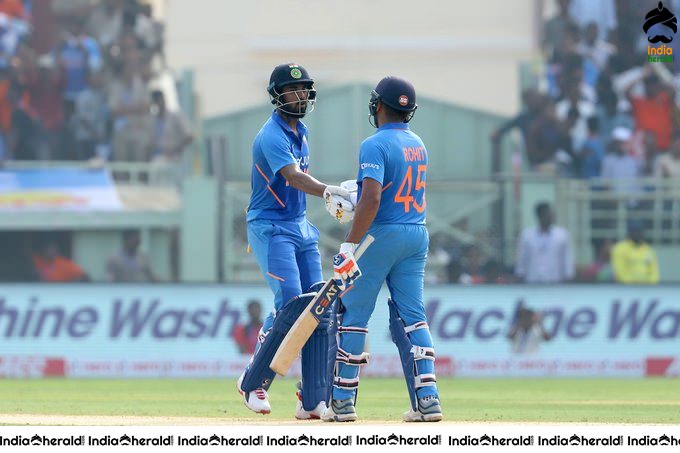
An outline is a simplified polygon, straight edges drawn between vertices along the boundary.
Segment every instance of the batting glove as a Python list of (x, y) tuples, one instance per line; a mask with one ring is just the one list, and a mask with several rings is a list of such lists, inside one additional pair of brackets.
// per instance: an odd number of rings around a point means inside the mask
[(324, 200), (326, 209), (332, 217), (342, 224), (348, 223), (353, 219), (355, 206), (351, 200), (351, 194), (347, 189), (336, 186), (327, 186), (324, 192)]
[(357, 246), (357, 244), (346, 242), (341, 244), (339, 252), (333, 258), (334, 274), (334, 278), (338, 283), (341, 290), (343, 290), (353, 284), (355, 280), (361, 276), (361, 272), (354, 256), (354, 252)]
[(349, 198), (352, 204), (355, 206), (357, 205), (358, 185), (356, 180), (352, 179), (353, 180), (347, 180), (342, 182), (339, 186), (349, 191), (350, 196)]

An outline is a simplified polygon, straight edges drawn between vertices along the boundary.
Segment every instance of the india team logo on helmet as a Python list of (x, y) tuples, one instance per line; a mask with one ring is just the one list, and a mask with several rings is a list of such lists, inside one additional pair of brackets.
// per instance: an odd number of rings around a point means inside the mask
[[(301, 118), (313, 110), (316, 99), (316, 91), (313, 86), (314, 81), (304, 67), (295, 63), (285, 63), (275, 67), (270, 77), (270, 82), (267, 88), (271, 102), (282, 112), (292, 117)], [(283, 100), (284, 96), (284, 87), (293, 84), (301, 84), (305, 87), (291, 92), (294, 97), (286, 102)]]

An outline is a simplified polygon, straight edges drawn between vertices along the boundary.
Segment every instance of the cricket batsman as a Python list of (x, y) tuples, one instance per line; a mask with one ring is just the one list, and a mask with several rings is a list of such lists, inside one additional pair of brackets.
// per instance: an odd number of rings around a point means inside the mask
[[(403, 419), (408, 422), (433, 422), (443, 420), (434, 370), (435, 354), (423, 304), (424, 275), (429, 239), (426, 227), (426, 176), (428, 161), (427, 151), (420, 137), (410, 130), (409, 123), (417, 109), (415, 87), (403, 78), (391, 76), (382, 79), (372, 92), (369, 104), (369, 120), (378, 131), (361, 143), (357, 181), (359, 197), (350, 231), (333, 261), (335, 275), (346, 287), (341, 299), (344, 310), (338, 330), (339, 342), (331, 404), (321, 418), (326, 421), (357, 421), (355, 408), (360, 368), (368, 363), (369, 356), (364, 350), (367, 327), (383, 282), (387, 282), (391, 297), (388, 302), (390, 316), (389, 325), (392, 339), (398, 348), (411, 404)], [(368, 232), (376, 239), (357, 263), (354, 257), (354, 250)], [(356, 281), (347, 275), (347, 269), (354, 271), (360, 267), (362, 277)]]
[[(316, 97), (313, 80), (305, 68), (296, 63), (278, 65), (271, 74), (268, 91), (274, 110), (255, 138), (252, 149), (251, 196), (247, 216), (247, 234), (249, 243), (263, 275), (274, 295), (274, 310), (266, 317), (259, 335), (257, 347), (249, 364), (237, 383), (238, 390), (243, 396), (245, 406), (256, 413), (267, 414), (272, 410), (266, 393), (276, 374), (269, 368), (271, 360), (290, 327), (324, 283), (318, 247), (319, 230), (306, 219), (306, 194), (323, 197), (327, 208), (340, 222), (351, 221), (353, 207), (349, 192), (342, 187), (323, 184), (308, 174), (310, 159), (307, 128), (301, 119), (313, 109)], [(302, 381), (298, 383), (296, 419), (318, 419), (325, 409), (330, 395), (336, 347), (336, 335), (335, 310), (329, 309), (326, 315), (305, 345), (301, 353)]]

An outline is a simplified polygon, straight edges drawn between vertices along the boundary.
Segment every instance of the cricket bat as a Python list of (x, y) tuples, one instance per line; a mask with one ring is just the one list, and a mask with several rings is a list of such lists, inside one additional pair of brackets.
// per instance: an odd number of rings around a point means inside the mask
[[(335, 280), (331, 277), (307, 306), (292, 326), (282, 341), (270, 364), (271, 370), (275, 371), (278, 375), (285, 376), (300, 351), (318, 325), (322, 317), (341, 292)], [(373, 236), (368, 234), (353, 254), (357, 261), (374, 240)]]

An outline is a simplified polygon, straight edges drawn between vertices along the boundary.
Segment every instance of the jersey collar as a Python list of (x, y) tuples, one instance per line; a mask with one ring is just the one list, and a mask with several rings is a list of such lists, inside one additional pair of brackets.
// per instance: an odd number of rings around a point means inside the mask
[[(278, 124), (286, 131), (292, 133), (290, 134), (296, 135), (286, 121), (278, 114), (276, 110), (273, 110), (271, 118)], [(297, 127), (298, 133), (299, 131), (301, 137), (307, 135), (307, 127), (302, 121), (298, 121)]]
[(378, 128), (378, 130), (395, 129), (409, 130), (409, 124), (407, 123), (400, 123), (394, 122), (396, 123), (388, 123), (383, 125)]

